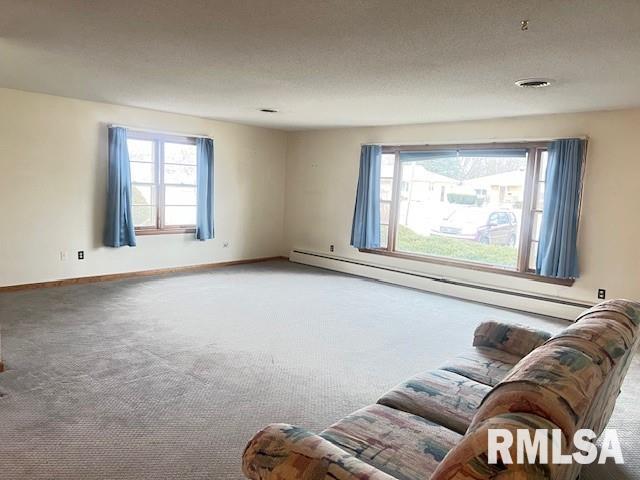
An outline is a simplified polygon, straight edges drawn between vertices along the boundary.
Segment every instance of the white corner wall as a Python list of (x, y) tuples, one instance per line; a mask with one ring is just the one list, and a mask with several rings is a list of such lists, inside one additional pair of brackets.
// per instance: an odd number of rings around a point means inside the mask
[[(286, 136), (285, 132), (153, 111), (5, 89), (0, 90), (0, 286), (39, 282), (68, 278), (275, 256), (282, 254)], [(102, 246), (107, 182), (107, 126), (110, 122), (159, 130), (210, 135), (215, 140), (215, 239), (204, 242), (195, 241), (191, 235), (138, 236), (138, 247), (113, 249)], [(77, 261), (77, 250), (85, 250), (85, 260)], [(68, 251), (68, 260), (60, 261), (60, 251)]]
[[(608, 298), (622, 297), (640, 300), (640, 158), (638, 146), (640, 127), (640, 109), (528, 117), (479, 121), (403, 126), (334, 129), (290, 133), (288, 142), (285, 220), (285, 240), (288, 251), (296, 249), (386, 266), (392, 266), (441, 278), (589, 304), (597, 303), (597, 288), (606, 288)], [(358, 171), (360, 144), (365, 143), (429, 143), (436, 144), (545, 139), (589, 135), (589, 141), (579, 239), (581, 276), (571, 288), (497, 274), (361, 253), (349, 246), (350, 232)], [(431, 280), (414, 278), (408, 283), (413, 287), (525, 310), (541, 312), (541, 302), (461, 287), (450, 287)], [(336, 269), (358, 270), (359, 274), (396, 283), (404, 283), (399, 275), (351, 266), (339, 267), (340, 263), (316, 258), (314, 264)], [(544, 312), (570, 318), (579, 309), (550, 305)], [(303, 256), (295, 254), (291, 258), (309, 263)], [(335, 245), (335, 253), (328, 252), (330, 244)]]

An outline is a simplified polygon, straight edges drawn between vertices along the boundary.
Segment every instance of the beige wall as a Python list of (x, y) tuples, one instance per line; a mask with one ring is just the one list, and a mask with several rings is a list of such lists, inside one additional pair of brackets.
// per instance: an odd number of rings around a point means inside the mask
[[(285, 240), (288, 248), (328, 253), (330, 244), (335, 244), (335, 255), (383, 265), (394, 264), (404, 268), (445, 278), (587, 302), (596, 302), (597, 288), (606, 288), (608, 297), (640, 298), (640, 157), (638, 153), (638, 136), (640, 132), (640, 109), (620, 111), (529, 117), (482, 121), (406, 126), (341, 129), (297, 132), (289, 135), (287, 162), (285, 222)], [(589, 135), (589, 144), (579, 242), (581, 276), (572, 287), (563, 287), (500, 275), (412, 261), (401, 261), (360, 253), (349, 246), (351, 224), (357, 179), (360, 147), (361, 143), (454, 143), (545, 139)], [(435, 282), (424, 282), (417, 287), (494, 303), (499, 295), (474, 292), (472, 297), (458, 289), (446, 289)], [(527, 305), (505, 303), (519, 309)]]
[[(5, 89), (0, 90), (0, 286), (84, 276), (280, 255), (282, 248), (286, 137), (284, 132), (152, 111), (70, 99)], [(215, 140), (215, 213), (216, 239), (205, 242), (195, 241), (191, 235), (138, 236), (138, 247), (114, 249), (102, 246), (107, 178), (107, 126), (110, 122), (167, 131), (210, 135)], [(85, 261), (77, 260), (76, 250), (85, 250)], [(60, 251), (68, 251), (68, 260), (60, 261)], [(229, 241), (229, 248), (223, 248), (223, 241)]]
[[(284, 132), (127, 107), (0, 89), (0, 286), (93, 275), (216, 262), (279, 255), (295, 249), (329, 254), (329, 245), (335, 244), (335, 256), (383, 265), (389, 265), (449, 279), (586, 302), (596, 302), (596, 289), (607, 288), (607, 297), (640, 298), (640, 222), (640, 166), (635, 139), (640, 129), (640, 109), (632, 110), (423, 125)], [(453, 143), (545, 139), (580, 135), (590, 136), (579, 244), (582, 277), (570, 288), (499, 275), (419, 262), (395, 260), (361, 253), (348, 246), (357, 178), (360, 144), (372, 142), (393, 143)], [(101, 246), (105, 209), (107, 161), (107, 128), (109, 122), (169, 131), (206, 134), (215, 138), (215, 205), (216, 239), (199, 243), (190, 235), (139, 236), (137, 248), (112, 249)], [(448, 287), (437, 283), (413, 279), (410, 286), (518, 308), (531, 308), (531, 302), (507, 300), (496, 294)], [(76, 250), (85, 250), (85, 261), (76, 260)], [(404, 282), (390, 274), (379, 278), (400, 283)], [(375, 276), (369, 271), (355, 268), (354, 273)], [(69, 252), (67, 261), (60, 261), (60, 251)]]

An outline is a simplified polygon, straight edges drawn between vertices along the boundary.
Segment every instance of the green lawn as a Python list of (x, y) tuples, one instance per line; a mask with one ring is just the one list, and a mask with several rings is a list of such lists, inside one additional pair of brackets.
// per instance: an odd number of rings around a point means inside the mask
[(483, 244), (478, 242), (460, 239), (435, 236), (423, 236), (404, 226), (399, 225), (396, 249), (400, 251), (438, 256), (502, 266), (515, 267), (517, 262), (517, 248), (508, 246)]

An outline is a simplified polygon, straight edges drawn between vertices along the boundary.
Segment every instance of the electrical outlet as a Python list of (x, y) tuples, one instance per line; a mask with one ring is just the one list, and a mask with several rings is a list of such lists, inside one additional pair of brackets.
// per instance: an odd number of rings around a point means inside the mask
[(229, 246), (229, 241), (224, 241), (223, 244), (223, 248), (228, 248)]
[(84, 260), (85, 256), (84, 251), (78, 251), (77, 254), (78, 260)]
[(65, 251), (60, 251), (59, 253), (60, 261), (66, 261), (68, 258), (68, 253)]
[(330, 245), (330, 252), (334, 252), (335, 248), (334, 249), (334, 245)]
[(597, 295), (598, 299), (602, 299), (604, 300), (606, 296), (606, 290), (604, 289), (598, 289), (598, 291)]

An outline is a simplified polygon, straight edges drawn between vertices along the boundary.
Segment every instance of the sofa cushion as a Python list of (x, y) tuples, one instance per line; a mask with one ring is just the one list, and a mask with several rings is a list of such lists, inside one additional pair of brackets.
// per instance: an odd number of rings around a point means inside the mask
[(379, 399), (377, 403), (419, 416), (462, 434), (465, 433), (482, 400), (491, 389), (491, 387), (452, 372), (444, 370), (435, 370), (419, 374), (393, 388)]
[[(510, 450), (513, 462), (506, 464), (502, 462), (489, 463), (488, 459), (489, 443), (489, 431), (493, 429), (500, 429), (509, 431), (515, 440), (519, 432), (528, 432), (532, 439), (534, 435), (541, 435), (547, 439), (546, 448), (548, 460), (552, 460), (552, 449), (554, 444), (553, 431), (559, 427), (546, 419), (532, 414), (520, 413), (510, 413), (496, 416), (472, 425), (459, 444), (449, 452), (428, 480), (551, 480), (549, 479), (576, 480), (576, 475), (562, 475), (564, 468), (572, 466), (564, 464), (555, 464), (551, 461), (530, 463), (517, 463), (515, 441)], [(568, 444), (561, 435), (559, 447), (562, 453), (568, 453)], [(573, 465), (580, 465), (576, 461)]]
[(593, 362), (592, 358), (580, 351), (563, 345), (557, 346), (552, 343), (548, 343), (530, 354), (487, 396), (472, 423), (473, 424), (500, 414), (514, 412), (534, 414), (550, 420), (561, 428), (567, 438), (572, 438), (576, 430), (580, 428), (594, 398), (605, 378), (600, 366)]
[(363, 461), (400, 480), (422, 480), (427, 479), (451, 448), (461, 440), (462, 436), (446, 428), (417, 416), (382, 405), (371, 405), (353, 413), (323, 431), (320, 436)]
[(442, 366), (441, 369), (452, 372), (486, 385), (493, 386), (497, 385), (510, 371), (521, 358), (521, 357), (496, 349), (485, 347), (478, 347), (456, 357)]
[(486, 347), (493, 348), (522, 357), (525, 356), (551, 338), (551, 334), (545, 331), (531, 328), (527, 326), (508, 324), (495, 321), (486, 321), (479, 325), (474, 332), (474, 336), (473, 345), (479, 347)]

